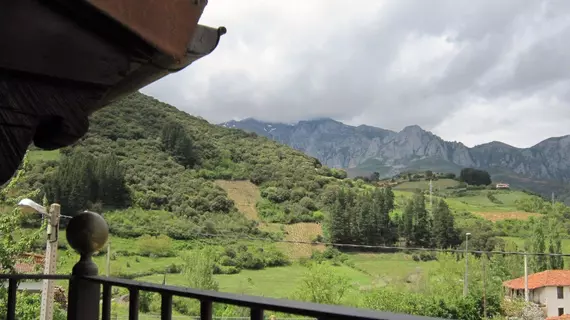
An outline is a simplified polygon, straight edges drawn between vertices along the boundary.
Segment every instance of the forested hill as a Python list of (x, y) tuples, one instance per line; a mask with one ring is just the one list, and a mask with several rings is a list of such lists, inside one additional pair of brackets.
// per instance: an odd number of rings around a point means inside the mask
[(73, 214), (78, 210), (90, 207), (103, 211), (120, 208), (133, 207), (170, 213), (186, 218), (194, 224), (223, 229), (252, 228), (253, 223), (240, 216), (224, 191), (213, 182), (217, 179), (234, 180), (249, 180), (261, 187), (263, 200), (258, 206), (259, 213), (274, 220), (286, 222), (313, 221), (323, 218), (320, 210), (327, 201), (326, 191), (330, 186), (351, 183), (343, 180), (345, 172), (321, 167), (317, 160), (289, 147), (244, 131), (216, 126), (137, 92), (92, 115), (89, 133), (76, 145), (61, 150), (58, 159), (33, 159), (21, 189), (39, 189), (40, 193), (36, 196), (40, 202), (44, 193), (50, 201), (61, 202), (64, 214)]

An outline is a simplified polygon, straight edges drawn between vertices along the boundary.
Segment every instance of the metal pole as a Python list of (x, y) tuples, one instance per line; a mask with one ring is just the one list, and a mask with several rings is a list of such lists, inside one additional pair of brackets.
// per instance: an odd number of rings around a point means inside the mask
[(485, 255), (484, 254), (482, 258), (483, 276), (483, 313), (485, 320), (487, 317), (487, 309), (486, 290), (486, 266), (487, 256)]
[[(51, 204), (49, 211), (49, 222), (47, 228), (47, 242), (44, 266), (44, 274), (56, 274), (59, 229), (60, 211), (60, 204)], [(43, 280), (42, 287), (41, 301), (40, 320), (52, 320), (54, 311), (53, 307), (54, 303), (54, 285), (53, 280)]]
[(524, 287), (525, 301), (529, 301), (528, 279), (528, 265), (527, 256), (525, 253), (524, 258)]
[(430, 193), (430, 209), (433, 209), (432, 194), (432, 180), (430, 179), (429, 189)]
[(463, 296), (466, 297), (467, 297), (468, 293), (468, 237), (470, 234), (471, 233), (466, 233), (465, 253), (465, 266), (464, 283)]
[(107, 248), (106, 265), (106, 276), (109, 277), (110, 275), (110, 244), (110, 240), (107, 244)]

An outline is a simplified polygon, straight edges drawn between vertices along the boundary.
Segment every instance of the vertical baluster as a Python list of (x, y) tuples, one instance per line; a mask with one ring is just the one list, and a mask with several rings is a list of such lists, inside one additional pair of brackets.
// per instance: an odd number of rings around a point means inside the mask
[(172, 318), (172, 295), (171, 295), (167, 293), (163, 293), (162, 295), (161, 310), (161, 320), (171, 320)]
[(104, 246), (108, 238), (108, 226), (104, 219), (97, 213), (85, 211), (79, 214), (70, 220), (68, 225), (66, 234), (69, 245), (77, 251), (80, 255), (80, 259), (73, 268), (72, 273), (72, 277), (69, 283), (68, 314), (67, 320), (99, 320), (100, 308), (100, 304), (101, 288), (100, 284), (86, 279), (87, 276), (96, 276), (98, 273), (97, 265), (92, 261), (92, 255)]
[(264, 312), (262, 309), (258, 308), (251, 308), (250, 313), (250, 319), (253, 320), (263, 320), (264, 316), (263, 317)]
[(200, 319), (203, 320), (211, 320), (212, 318), (213, 310), (213, 306), (211, 301), (205, 300), (201, 300), (200, 303)]
[(139, 297), (140, 293), (138, 289), (132, 288), (130, 289), (129, 290), (129, 320), (138, 320), (139, 310)]
[(103, 284), (103, 297), (102, 316), (102, 320), (111, 320), (111, 306), (112, 290), (112, 286), (109, 284)]
[(16, 309), (16, 295), (18, 286), (17, 281), (16, 279), (9, 279), (8, 296), (7, 315), (7, 319), (10, 320), (14, 320), (16, 319), (15, 315)]

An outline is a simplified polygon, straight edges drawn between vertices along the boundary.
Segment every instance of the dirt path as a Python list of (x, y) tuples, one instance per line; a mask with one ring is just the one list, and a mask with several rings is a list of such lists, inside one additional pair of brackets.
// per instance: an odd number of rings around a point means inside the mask
[(260, 193), (258, 187), (249, 181), (237, 181), (217, 180), (215, 183), (226, 191), (230, 199), (234, 201), (236, 208), (249, 219), (258, 221), (260, 220), (256, 209), (256, 204), (260, 198)]
[[(249, 219), (253, 220), (260, 221), (260, 228), (264, 230), (277, 232), (279, 229), (284, 228), (286, 240), (294, 241), (311, 242), (318, 234), (322, 235), (322, 226), (317, 223), (299, 223), (283, 226), (276, 223), (268, 223), (261, 222), (256, 208), (256, 204), (260, 198), (260, 192), (257, 186), (248, 181), (237, 181), (217, 180), (215, 183), (226, 191), (230, 199), (234, 201), (236, 208)], [(278, 245), (290, 258), (310, 257), (314, 249), (322, 251), (326, 248), (322, 245), (279, 243)]]
[[(285, 228), (286, 234), (285, 239), (291, 241), (311, 242), (317, 235), (321, 235), (323, 234), (321, 225), (317, 223), (295, 223), (297, 224), (286, 225)], [(315, 250), (323, 251), (325, 249), (324, 245), (296, 244), (287, 243), (282, 246), (284, 250), (290, 258), (310, 257), (314, 249)]]
[(531, 217), (537, 217), (541, 215), (537, 213), (532, 213), (520, 211), (502, 212), (497, 211), (495, 212), (473, 212), (473, 213), (486, 219), (495, 222), (495, 221), (511, 219), (518, 220), (527, 220)]

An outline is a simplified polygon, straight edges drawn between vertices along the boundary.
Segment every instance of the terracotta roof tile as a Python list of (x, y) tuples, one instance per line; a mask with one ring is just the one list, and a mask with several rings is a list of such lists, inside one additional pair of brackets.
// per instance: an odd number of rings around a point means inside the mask
[(37, 273), (36, 266), (38, 266), (33, 264), (27, 263), (16, 263), (14, 266), (16, 272), (25, 274), (26, 273)]
[[(547, 270), (541, 272), (532, 274), (528, 276), (528, 288), (532, 290), (537, 288), (549, 286), (570, 286), (570, 270)], [(516, 279), (511, 280), (503, 282), (503, 286), (513, 289), (524, 289), (524, 276)]]
[(566, 314), (559, 316), (547, 317), (546, 320), (570, 320), (570, 314)]

